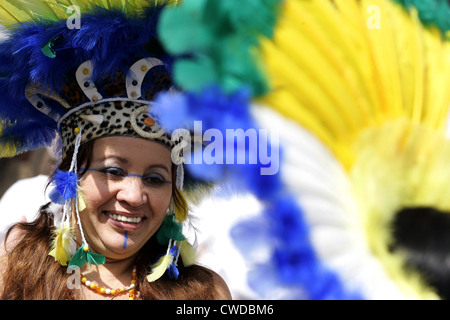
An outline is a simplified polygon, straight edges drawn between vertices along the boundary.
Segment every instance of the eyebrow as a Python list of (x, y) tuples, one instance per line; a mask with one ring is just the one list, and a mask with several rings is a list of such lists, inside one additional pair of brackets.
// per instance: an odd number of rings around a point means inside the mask
[[(92, 163), (94, 164), (97, 163), (101, 163), (107, 160), (114, 159), (112, 160), (116, 160), (122, 164), (124, 164), (124, 165), (129, 163), (129, 160), (125, 158), (118, 156), (113, 155), (111, 156), (106, 156), (101, 158), (97, 161), (93, 161)], [(157, 163), (155, 164), (153, 164), (146, 167), (146, 169), (150, 169), (159, 168), (164, 170), (168, 173), (166, 174), (170, 174), (170, 170), (169, 169), (166, 165)]]

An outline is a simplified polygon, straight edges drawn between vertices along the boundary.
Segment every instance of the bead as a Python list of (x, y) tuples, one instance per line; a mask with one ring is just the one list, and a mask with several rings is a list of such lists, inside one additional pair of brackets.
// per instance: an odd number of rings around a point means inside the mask
[(137, 97), (137, 93), (133, 91), (132, 93), (131, 91), (131, 98), (136, 98)]
[(146, 118), (145, 118), (144, 122), (148, 127), (149, 125), (149, 127), (154, 125), (155, 124), (155, 120), (153, 118), (148, 117)]
[(85, 68), (83, 70), (83, 74), (86, 75), (90, 74), (89, 73), (89, 69)]
[(78, 127), (74, 128), (74, 130), (75, 134), (79, 134), (80, 133), (80, 129)]
[(89, 245), (88, 247), (87, 245), (83, 247), (83, 250), (86, 252), (90, 251), (89, 250)]
[(141, 68), (142, 73), (143, 72), (146, 72), (147, 70), (147, 68), (144, 64)]
[[(93, 281), (90, 281), (85, 277), (81, 274), (80, 276), (82, 284), (83, 283), (89, 288), (95, 292), (99, 294), (106, 295), (115, 295), (128, 293), (129, 300), (134, 300), (135, 298), (135, 289), (137, 281), (136, 276), (136, 268), (133, 269), (131, 284), (128, 286), (120, 288), (115, 289), (109, 289), (102, 287)], [(89, 247), (87, 245), (83, 247), (83, 250), (88, 251)]]
[(97, 96), (93, 96), (92, 99), (93, 102), (97, 102), (98, 101), (98, 97)]

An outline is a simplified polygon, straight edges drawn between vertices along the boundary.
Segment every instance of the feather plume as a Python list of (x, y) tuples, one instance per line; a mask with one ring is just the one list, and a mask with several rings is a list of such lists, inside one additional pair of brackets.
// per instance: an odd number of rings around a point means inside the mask
[(83, 193), (80, 187), (78, 189), (78, 194), (77, 198), (78, 204), (78, 209), (80, 213), (86, 209), (86, 205)]
[(180, 192), (179, 195), (178, 199), (180, 202), (181, 203), (175, 202), (175, 217), (178, 221), (182, 222), (185, 221), (188, 215), (188, 205), (186, 200), (182, 194)]
[(182, 260), (184, 266), (187, 267), (194, 265), (195, 262), (198, 256), (197, 252), (196, 251), (192, 245), (187, 241), (182, 241), (180, 249), (180, 253)]
[(48, 255), (55, 257), (55, 261), (61, 262), (59, 263), (65, 267), (75, 253), (76, 249), (76, 244), (73, 237), (74, 236), (73, 232), (73, 228), (70, 228), (66, 222), (63, 227), (55, 230), (55, 236), (52, 243), (52, 249)]
[(160, 258), (155, 264), (151, 265), (152, 270), (150, 274), (146, 277), (149, 282), (153, 282), (157, 280), (164, 275), (164, 274), (169, 267), (170, 267), (174, 260), (174, 254), (176, 250), (176, 246), (173, 246), (168, 253)]
[(70, 266), (75, 265), (79, 267), (81, 267), (87, 263), (96, 265), (100, 265), (105, 263), (105, 258), (107, 258), (103, 255), (94, 253), (89, 250), (87, 251), (84, 250), (84, 247), (80, 247), (75, 253), (71, 259), (68, 265)]
[[(152, 5), (152, 2), (141, 0), (129, 0), (125, 1), (121, 0), (57, 0), (16, 0), (14, 1), (0, 0), (0, 23), (9, 28), (13, 28), (19, 23), (30, 22), (40, 20), (56, 21), (68, 19), (73, 14), (73, 10), (69, 10), (69, 7), (76, 6), (80, 9), (81, 14), (89, 13), (99, 8), (110, 10), (118, 10), (130, 16), (137, 16), (143, 13), (146, 8)], [(174, 5), (178, 3), (178, 0), (157, 0), (153, 2), (153, 6)]]
[[(66, 200), (71, 199), (77, 197), (78, 191), (78, 181), (79, 177), (78, 177), (77, 173), (58, 170), (57, 169), (52, 181), (54, 182), (56, 186), (55, 188), (65, 201)], [(58, 203), (60, 202), (55, 202)]]
[[(55, 121), (35, 108), (23, 94), (30, 83), (39, 83), (39, 89), (44, 92), (61, 92), (67, 76), (82, 63), (89, 59), (96, 66), (92, 80), (102, 82), (105, 74), (127, 73), (130, 65), (135, 62), (136, 57), (144, 57), (153, 56), (163, 61), (167, 70), (171, 71), (172, 58), (162, 50), (157, 38), (156, 25), (163, 7), (149, 7), (144, 10), (144, 1), (136, 2), (136, 7), (143, 10), (142, 19), (132, 18), (120, 8), (110, 10), (94, 5), (93, 1), (84, 2), (92, 4), (84, 15), (81, 29), (68, 29), (65, 20), (36, 19), (11, 30), (8, 38), (0, 43), (0, 148), (2, 155), (10, 157), (29, 150), (50, 146), (57, 133)], [(27, 14), (9, 1), (0, 0), (0, 11), (12, 7), (20, 14)], [(42, 45), (53, 42), (54, 57), (50, 58), (42, 53)], [(60, 103), (52, 99), (46, 99), (46, 103), (56, 112), (65, 109)], [(56, 1), (35, 1), (44, 5), (51, 3), (59, 5)], [(123, 1), (109, 1), (116, 7)], [(65, 5), (71, 5), (65, 1), (60, 1)], [(76, 4), (82, 1), (70, 1)], [(17, 5), (22, 2), (17, 0)]]

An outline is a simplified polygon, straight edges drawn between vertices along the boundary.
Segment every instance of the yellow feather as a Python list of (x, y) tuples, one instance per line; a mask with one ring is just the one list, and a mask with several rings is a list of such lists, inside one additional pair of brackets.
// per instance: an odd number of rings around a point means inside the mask
[[(50, 20), (54, 21), (67, 19), (73, 12), (67, 10), (71, 6), (75, 6), (79, 7), (82, 14), (88, 12), (97, 7), (102, 7), (108, 9), (119, 9), (130, 15), (137, 15), (143, 12), (144, 8), (150, 6), (149, 1), (139, 0), (49, 0), (18, 0), (14, 1), (0, 0), (0, 23), (6, 27), (11, 28), (15, 27), (18, 23), (35, 21), (42, 19)], [(175, 0), (161, 0), (154, 1), (153, 5), (160, 5), (164, 4), (171, 5), (175, 5), (179, 2)]]
[[(0, 158), (7, 158), (15, 156), (17, 153), (17, 149), (16, 144), (12, 141), (8, 141), (0, 144)], [(2, 135), (2, 133), (5, 128), (12, 126), (15, 124), (8, 121), (2, 120), (4, 121), (0, 121), (0, 138)]]
[(157, 280), (162, 276), (173, 261), (173, 256), (170, 254), (166, 254), (158, 260), (155, 264), (151, 265), (152, 269), (152, 271), (148, 276), (147, 274), (147, 279), (149, 282), (153, 282)]
[(83, 194), (80, 186), (78, 186), (77, 198), (78, 204), (77, 202), (78, 207), (78, 211), (81, 212), (85, 210), (86, 208), (86, 204), (84, 199), (84, 195)]
[(30, 15), (25, 12), (9, 2), (5, 0), (0, 0), (0, 23), (6, 27), (9, 28), (20, 22), (26, 21), (30, 21), (31, 19)]
[(181, 244), (180, 250), (180, 254), (182, 258), (183, 264), (184, 266), (188, 267), (194, 265), (198, 256), (197, 252), (196, 251), (187, 241), (183, 241)]
[[(273, 90), (262, 101), (310, 130), (328, 146), (346, 168), (350, 169), (355, 160), (354, 142), (365, 129), (377, 127), (390, 120), (406, 117), (417, 123), (424, 123), (433, 128), (443, 130), (450, 102), (449, 84), (450, 78), (450, 44), (442, 42), (438, 31), (424, 28), (418, 18), (416, 11), (407, 12), (403, 7), (388, 0), (338, 0), (334, 1), (314, 0), (286, 0), (272, 40), (265, 40), (262, 45), (263, 57)], [(379, 9), (379, 29), (367, 27), (371, 5)]]
[(73, 238), (73, 230), (65, 224), (64, 228), (58, 228), (55, 232), (55, 236), (52, 245), (52, 249), (49, 253), (49, 255), (54, 257), (56, 261), (60, 262), (61, 265), (66, 266), (70, 260), (74, 253), (75, 249), (75, 244)]
[(175, 201), (175, 216), (178, 221), (181, 222), (185, 221), (188, 215), (188, 204), (185, 199), (182, 193), (179, 193), (179, 195), (177, 198), (178, 201)]

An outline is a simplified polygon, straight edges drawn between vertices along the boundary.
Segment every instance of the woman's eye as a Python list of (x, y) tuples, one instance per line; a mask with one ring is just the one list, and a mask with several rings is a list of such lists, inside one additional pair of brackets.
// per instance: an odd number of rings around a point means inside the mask
[(143, 177), (143, 181), (147, 184), (151, 186), (159, 186), (166, 182), (165, 181), (161, 176), (155, 174), (151, 174), (153, 175), (150, 175)]
[(122, 169), (118, 168), (107, 168), (100, 170), (100, 171), (108, 175), (110, 175), (118, 177), (124, 177), (125, 175), (124, 171)]

